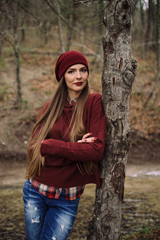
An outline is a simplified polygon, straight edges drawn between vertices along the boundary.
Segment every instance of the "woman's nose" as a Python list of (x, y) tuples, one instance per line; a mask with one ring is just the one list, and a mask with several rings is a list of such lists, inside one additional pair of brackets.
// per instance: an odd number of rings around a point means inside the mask
[(77, 71), (77, 75), (76, 76), (78, 79), (81, 78), (81, 72), (79, 71)]

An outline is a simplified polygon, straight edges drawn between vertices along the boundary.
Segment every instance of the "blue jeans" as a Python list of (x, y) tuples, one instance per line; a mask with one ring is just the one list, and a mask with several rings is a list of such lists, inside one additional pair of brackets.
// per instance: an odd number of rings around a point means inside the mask
[(23, 188), (23, 196), (24, 204), (25, 218), (26, 228), (27, 240), (66, 240), (72, 227), (77, 214), (78, 205), (79, 201), (79, 198), (75, 200), (65, 200), (65, 188), (61, 194), (60, 199), (51, 199), (43, 195), (33, 188), (33, 187), (29, 180), (27, 180)]

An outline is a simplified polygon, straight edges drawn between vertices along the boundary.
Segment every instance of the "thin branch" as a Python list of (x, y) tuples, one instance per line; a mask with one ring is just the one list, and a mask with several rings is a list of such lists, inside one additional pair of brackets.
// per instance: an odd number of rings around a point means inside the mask
[(82, 36), (87, 40), (97, 45), (97, 42), (93, 41), (92, 40), (88, 38), (83, 36), (84, 35), (80, 33), (80, 31), (73, 27), (61, 14), (58, 14), (57, 10), (56, 10), (50, 2), (49, 0), (45, 0), (45, 1), (48, 5), (53, 11), (56, 15), (59, 15), (59, 16), (64, 23), (65, 23), (76, 32), (81, 36)]
[(24, 7), (18, 2), (15, 0), (11, 0), (14, 2), (24, 11), (28, 13), (30, 15), (39, 23), (40, 23), (40, 20), (35, 16), (28, 10)]
[(89, 0), (84, 1), (80, 0), (76, 2), (72, 5), (84, 4), (83, 5), (86, 3), (89, 3), (91, 1)]
[(88, 51), (89, 55), (94, 56), (95, 56), (101, 60), (99, 61), (103, 62), (101, 58), (100, 57), (100, 55), (95, 52), (91, 49), (86, 46), (86, 45), (75, 42), (74, 41), (73, 45), (81, 46), (82, 47), (86, 50)]
[(131, 5), (133, 12), (135, 9), (135, 7), (139, 0), (132, 0), (131, 3), (132, 1)]
[[(83, 1), (82, 3), (82, 1), (75, 3), (73, 3), (73, 7), (74, 5), (81, 4), (85, 6), (83, 7), (88, 7), (89, 11), (91, 9), (90, 5), (84, 4), (85, 3), (91, 3), (91, 1), (90, 0), (85, 2)], [(105, 6), (101, 9), (97, 10), (93, 13), (94, 14), (87, 18), (92, 18), (96, 16), (99, 12), (103, 12), (107, 7), (107, 5), (103, 5)], [(70, 6), (68, 6), (65, 4), (61, 2), (61, 6), (66, 7), (69, 11), (70, 9), (71, 14), (73, 11), (73, 9), (71, 12)], [(99, 2), (103, 0), (93, 0)]]
[(149, 101), (153, 95), (154, 91), (156, 90), (158, 85), (159, 85), (160, 81), (159, 83), (160, 77), (160, 72), (159, 72), (156, 79), (154, 86), (147, 99), (143, 106), (145, 108), (147, 105)]
[(133, 45), (136, 47), (143, 46), (146, 44), (147, 45), (151, 45), (160, 44), (160, 41), (151, 41), (146, 43), (144, 42)]

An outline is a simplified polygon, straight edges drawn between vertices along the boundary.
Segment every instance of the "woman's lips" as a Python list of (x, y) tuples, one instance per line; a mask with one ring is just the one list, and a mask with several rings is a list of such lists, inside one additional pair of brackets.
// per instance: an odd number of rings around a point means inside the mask
[(74, 84), (77, 86), (80, 86), (84, 83), (82, 82), (78, 82)]

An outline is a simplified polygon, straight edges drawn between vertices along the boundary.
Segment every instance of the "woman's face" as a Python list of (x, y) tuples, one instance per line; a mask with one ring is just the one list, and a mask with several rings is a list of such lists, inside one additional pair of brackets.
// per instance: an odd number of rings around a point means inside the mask
[(81, 64), (75, 64), (68, 68), (64, 75), (66, 84), (67, 85), (68, 93), (69, 97), (72, 99), (78, 97), (86, 85), (88, 80), (88, 74), (87, 67), (85, 65)]

